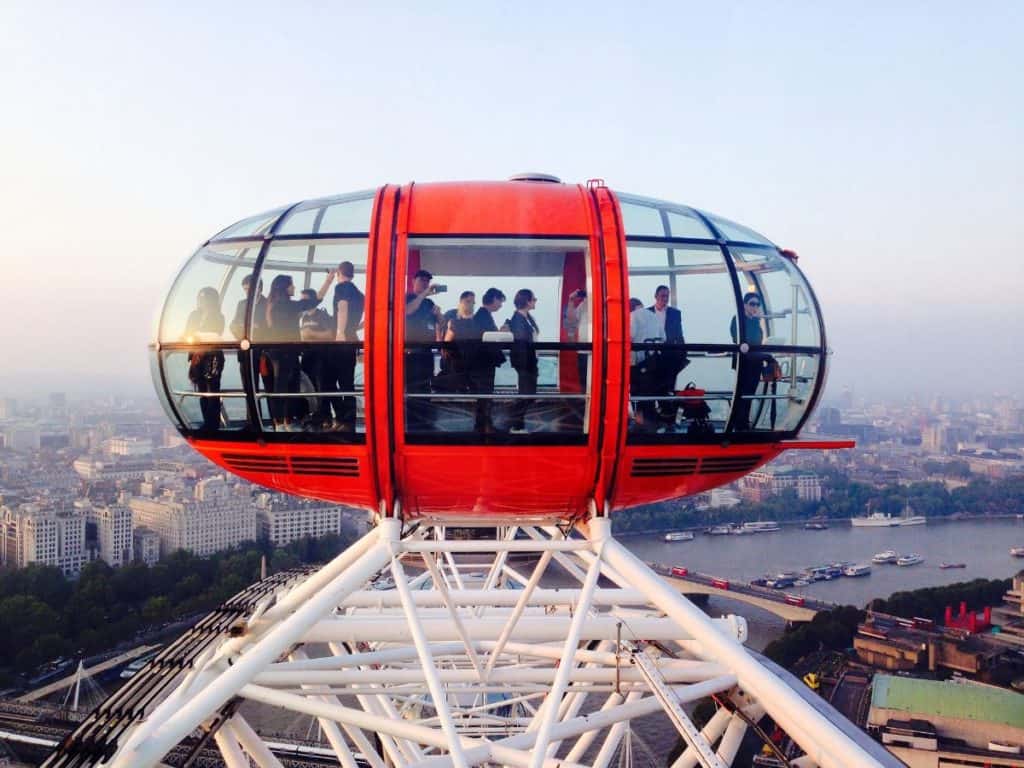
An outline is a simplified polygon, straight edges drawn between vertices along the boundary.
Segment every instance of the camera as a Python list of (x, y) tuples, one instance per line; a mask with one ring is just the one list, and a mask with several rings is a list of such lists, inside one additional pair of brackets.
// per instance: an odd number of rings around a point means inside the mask
[(436, 294), (440, 293), (444, 293), (448, 291), (448, 286), (445, 284), (437, 284), (433, 286), (433, 292)]

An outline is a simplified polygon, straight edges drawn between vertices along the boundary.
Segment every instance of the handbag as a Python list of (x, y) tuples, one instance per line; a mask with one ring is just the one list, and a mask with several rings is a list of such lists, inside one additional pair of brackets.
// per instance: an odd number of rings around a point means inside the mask
[(704, 399), (707, 390), (696, 387), (696, 383), (692, 381), (687, 383), (683, 390), (677, 392), (676, 394), (684, 398), (681, 405), (684, 418), (702, 420), (707, 418), (710, 414), (710, 408)]

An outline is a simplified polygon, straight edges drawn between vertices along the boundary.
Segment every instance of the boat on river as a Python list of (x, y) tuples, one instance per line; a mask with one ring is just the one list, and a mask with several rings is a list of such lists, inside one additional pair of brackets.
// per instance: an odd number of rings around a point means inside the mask
[(894, 518), (890, 513), (874, 512), (866, 516), (851, 518), (851, 527), (892, 527), (900, 525), (900, 518)]
[(694, 539), (694, 534), (691, 532), (669, 532), (664, 535), (664, 542), (671, 542), (690, 541)]
[(805, 530), (828, 530), (828, 525), (825, 521), (817, 520), (813, 520), (806, 522), (803, 526)]
[(776, 521), (755, 521), (753, 522), (745, 522), (742, 526), (743, 532), (756, 533), (780, 531), (780, 527)]
[(1016, 557), (1024, 557), (1024, 546), (1014, 546), (1009, 551), (1011, 556)]
[(877, 553), (872, 557), (872, 562), (876, 564), (887, 564), (894, 563), (898, 560), (899, 556), (897, 552), (893, 550), (885, 550), (885, 551)]
[(956, 563), (942, 562), (939, 567), (944, 570), (949, 569), (959, 569), (966, 568), (966, 563)]
[(731, 525), (716, 525), (709, 528), (704, 532), (708, 535), (729, 535), (732, 531)]
[(915, 565), (924, 562), (924, 557), (916, 553), (909, 553), (899, 557), (897, 561), (897, 565), (902, 567)]
[(871, 571), (871, 566), (866, 563), (847, 565), (843, 571), (843, 575), (849, 577), (861, 577), (870, 575)]

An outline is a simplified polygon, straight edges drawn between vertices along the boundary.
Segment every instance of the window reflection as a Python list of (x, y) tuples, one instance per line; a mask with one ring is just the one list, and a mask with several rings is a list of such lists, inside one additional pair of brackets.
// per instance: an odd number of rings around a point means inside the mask
[(819, 319), (810, 298), (810, 292), (805, 280), (793, 263), (773, 249), (746, 249), (730, 246), (743, 294), (756, 293), (762, 302), (764, 344), (773, 345), (816, 346), (820, 344)]
[(564, 442), (585, 439), (591, 342), (590, 285), (586, 243), (574, 241), (472, 240), (410, 240), (404, 318), (405, 421), (407, 438), (417, 442), (432, 442), (442, 433), (468, 441), (493, 440)]
[[(158, 337), (161, 342), (183, 342), (197, 328), (189, 328), (189, 320), (196, 308), (201, 292), (211, 290), (217, 294), (217, 305), (221, 313), (227, 318), (233, 317), (237, 303), (246, 299), (242, 286), (242, 277), (252, 272), (261, 243), (250, 244), (210, 245), (201, 248), (184, 267), (172, 287), (162, 314)], [(205, 341), (231, 340), (229, 321), (218, 331), (204, 329)]]

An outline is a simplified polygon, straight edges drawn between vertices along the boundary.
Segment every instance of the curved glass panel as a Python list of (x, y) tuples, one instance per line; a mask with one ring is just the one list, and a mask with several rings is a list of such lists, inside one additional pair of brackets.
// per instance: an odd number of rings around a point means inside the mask
[(658, 237), (715, 239), (715, 235), (711, 232), (693, 209), (664, 201), (632, 195), (615, 193), (619, 200), (623, 218), (623, 226), (627, 237)]
[(656, 206), (624, 201), (620, 199), (624, 231), (628, 236), (667, 237), (666, 227), (659, 210)]
[(279, 227), (276, 234), (280, 235), (365, 233), (369, 232), (373, 203), (374, 191), (367, 191), (347, 195), (308, 201), (299, 205), (289, 213)]
[(245, 394), (242, 384), (242, 362), (237, 350), (204, 348), (200, 351), (175, 350), (162, 352), (162, 364), (173, 407), (188, 430), (212, 433), (219, 431), (239, 431), (248, 426)]
[(718, 216), (704, 212), (702, 212), (712, 223), (718, 230), (726, 240), (768, 245), (775, 245), (766, 238), (753, 230)]
[[(680, 245), (634, 242), (629, 244), (627, 253), (630, 297), (637, 299), (649, 308), (654, 306), (656, 290), (659, 286), (667, 286), (669, 290), (668, 306), (680, 312), (682, 339), (691, 344), (732, 344), (729, 328), (731, 319), (735, 316), (735, 296), (730, 275), (721, 250), (718, 246)], [(659, 313), (659, 326), (665, 326), (664, 315)]]
[(239, 307), (244, 310), (245, 295), (241, 283), (243, 277), (251, 273), (261, 246), (259, 240), (250, 243), (210, 244), (199, 249), (181, 271), (168, 296), (161, 317), (158, 340), (162, 342), (181, 342), (198, 343), (237, 339), (234, 334)]
[(365, 306), (367, 239), (311, 239), (274, 241), (268, 249), (261, 269), (261, 291), (253, 302), (251, 323), (255, 385), (263, 431), (333, 433), (342, 441), (363, 440), (362, 332)]
[(216, 234), (211, 240), (230, 238), (263, 236), (269, 231), (275, 222), (288, 207), (280, 207), (242, 220)]
[(750, 312), (744, 307), (746, 342), (770, 345), (820, 346), (820, 319), (811, 300), (810, 290), (802, 275), (792, 262), (773, 249), (758, 249), (730, 246), (742, 294), (756, 293), (761, 300), (759, 330), (749, 316)]
[(809, 406), (820, 367), (820, 356), (794, 353), (764, 353), (753, 352), (740, 357), (739, 388), (734, 427), (738, 431), (768, 432), (791, 431), (795, 429)]

